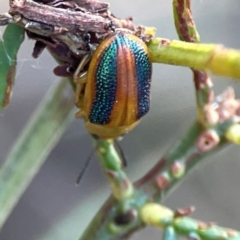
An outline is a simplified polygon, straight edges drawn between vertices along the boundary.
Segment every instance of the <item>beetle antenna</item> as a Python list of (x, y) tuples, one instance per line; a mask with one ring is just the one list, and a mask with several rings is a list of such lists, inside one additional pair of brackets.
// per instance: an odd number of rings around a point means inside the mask
[[(90, 163), (96, 151), (99, 146), (99, 143), (97, 143), (95, 147), (92, 151), (87, 159), (83, 168), (80, 172), (77, 178), (76, 182), (76, 186), (79, 186), (81, 180), (85, 172), (89, 166)], [(125, 167), (127, 167), (127, 161), (123, 151), (121, 147), (117, 141), (114, 141), (114, 145), (115, 145), (119, 153), (121, 158), (122, 164)]]
[(116, 146), (119, 153), (121, 157), (122, 165), (125, 167), (127, 167), (127, 161), (123, 151), (117, 140), (115, 140), (114, 143), (115, 147)]
[(83, 168), (80, 172), (77, 178), (76, 182), (76, 186), (79, 186), (81, 180), (85, 172), (89, 166), (91, 159), (92, 161), (93, 156), (95, 153), (98, 147), (98, 144), (97, 144), (88, 157)]

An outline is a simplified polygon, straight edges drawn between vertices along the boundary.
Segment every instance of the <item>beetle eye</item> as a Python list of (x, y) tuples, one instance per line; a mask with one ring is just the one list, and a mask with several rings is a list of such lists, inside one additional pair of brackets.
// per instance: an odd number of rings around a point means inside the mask
[(87, 33), (83, 35), (83, 41), (88, 44), (89, 42), (90, 44), (91, 35), (88, 33)]
[(70, 66), (66, 69), (67, 71), (67, 72), (73, 75), (75, 70), (73, 67), (74, 66)]

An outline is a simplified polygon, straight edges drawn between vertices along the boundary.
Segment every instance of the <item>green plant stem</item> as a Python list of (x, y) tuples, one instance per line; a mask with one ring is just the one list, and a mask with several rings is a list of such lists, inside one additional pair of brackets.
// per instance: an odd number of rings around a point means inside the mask
[(235, 240), (240, 239), (240, 232), (231, 229), (225, 228), (220, 227), (213, 223), (207, 223), (197, 220), (188, 217), (183, 214), (183, 215), (179, 211), (174, 212), (166, 207), (159, 204), (153, 203), (147, 203), (142, 209), (141, 213), (143, 218), (148, 225), (160, 228), (160, 229), (164, 229), (164, 240), (176, 240), (180, 236), (186, 237), (192, 239), (213, 240), (211, 239), (228, 240)]
[(178, 34), (179, 39), (183, 41), (189, 42), (193, 42), (197, 43), (200, 42), (200, 37), (197, 31), (195, 24), (193, 20), (191, 8), (191, 1), (189, 0), (173, 0), (172, 5), (173, 3), (173, 12), (175, 27)]
[[(193, 20), (191, 8), (191, 0), (173, 0), (173, 11), (175, 27), (177, 31), (180, 40), (188, 42), (200, 43), (200, 38), (194, 22)], [(194, 69), (192, 69), (193, 73), (193, 80), (195, 85), (196, 99), (197, 118), (204, 126), (206, 118), (204, 108), (205, 110), (205, 106), (213, 101), (213, 96), (214, 94), (212, 89), (213, 85), (212, 81), (207, 72)]]
[(178, 236), (173, 227), (169, 226), (164, 230), (162, 238), (164, 240), (178, 240)]
[[(206, 44), (200, 44), (185, 42), (174, 40), (171, 41), (167, 39), (161, 38), (155, 38), (148, 43), (148, 47), (151, 61), (157, 63), (161, 63), (173, 65), (183, 66), (199, 70), (209, 71), (216, 75), (221, 76), (232, 77), (230, 78), (240, 79), (240, 51), (235, 50), (231, 49), (225, 49), (222, 45)], [(218, 67), (221, 66), (221, 68)]]
[(217, 147), (212, 149), (209, 151), (202, 152), (197, 149), (197, 143), (203, 132), (203, 126), (196, 121), (189, 129), (183, 138), (170, 148), (167, 152), (149, 172), (142, 178), (135, 183), (135, 186), (139, 188), (153, 198), (157, 202), (161, 201), (166, 195), (177, 184), (185, 177), (188, 172), (193, 170), (193, 167), (200, 163), (202, 159), (207, 157), (210, 154), (217, 150), (218, 150), (226, 144), (226, 140), (224, 138), (224, 133), (227, 128), (231, 125), (231, 121), (220, 124), (216, 126), (219, 136), (222, 140)]
[(131, 182), (126, 175), (122, 167), (122, 164), (118, 154), (115, 149), (112, 141), (103, 140), (99, 140), (97, 143), (97, 152), (100, 162), (102, 168), (111, 186), (114, 195), (116, 199), (121, 201), (130, 198), (133, 194), (133, 186)]
[[(189, 129), (184, 138), (178, 141), (158, 162), (145, 176), (136, 182), (134, 194), (127, 200), (131, 200), (138, 211), (149, 201), (160, 202), (166, 195), (171, 190), (190, 172), (194, 169), (193, 167), (198, 165), (201, 161), (204, 158), (215, 151), (226, 145), (226, 141), (224, 139), (224, 133), (231, 123), (232, 122), (226, 122), (216, 126), (216, 130), (221, 138), (222, 139), (218, 146), (210, 151), (205, 152), (201, 152), (196, 148), (196, 143), (204, 130), (201, 124), (195, 122)], [(121, 229), (114, 232), (109, 226), (114, 224), (113, 220), (120, 203), (115, 200), (114, 196), (111, 196), (107, 202), (102, 207), (98, 213), (94, 218), (84, 233), (80, 240), (109, 240), (128, 239), (127, 236), (145, 226), (139, 216), (137, 221), (129, 227), (122, 226), (117, 229)]]
[(39, 170), (45, 160), (60, 139), (62, 135), (74, 118), (74, 112), (73, 97), (72, 90), (67, 80), (63, 79), (58, 85), (50, 89), (38, 107), (19, 138), (18, 139), (0, 170), (0, 227), (2, 227), (7, 218), (27, 187)]

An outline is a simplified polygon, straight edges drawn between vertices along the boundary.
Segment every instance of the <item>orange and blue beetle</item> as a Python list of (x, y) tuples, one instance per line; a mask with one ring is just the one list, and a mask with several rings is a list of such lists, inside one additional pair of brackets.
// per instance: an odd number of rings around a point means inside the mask
[[(114, 139), (125, 134), (135, 127), (143, 116), (149, 111), (150, 103), (150, 91), (151, 85), (152, 65), (150, 61), (147, 47), (141, 39), (131, 34), (122, 32), (116, 32), (104, 40), (97, 48), (92, 57), (88, 55), (83, 59), (74, 75), (74, 79), (77, 85), (76, 92), (76, 105), (81, 109), (75, 116), (82, 117), (86, 120), (86, 128), (91, 134), (101, 139)], [(79, 73), (91, 57), (91, 60), (87, 74), (83, 77), (79, 77)]]

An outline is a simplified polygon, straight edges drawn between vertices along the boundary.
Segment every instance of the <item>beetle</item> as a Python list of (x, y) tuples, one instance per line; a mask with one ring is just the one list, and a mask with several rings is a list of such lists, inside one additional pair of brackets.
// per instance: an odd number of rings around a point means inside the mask
[[(142, 117), (149, 111), (150, 103), (150, 95), (152, 68), (146, 44), (141, 39), (134, 35), (123, 32), (116, 32), (104, 40), (97, 48), (92, 57), (88, 55), (84, 57), (74, 75), (74, 80), (77, 84), (76, 93), (76, 105), (81, 109), (76, 115), (76, 117), (83, 117), (86, 122), (85, 124), (88, 131), (93, 135), (101, 139), (114, 139), (132, 130), (139, 122)], [(79, 77), (79, 73), (90, 59), (91, 58), (87, 74), (84, 76)]]

